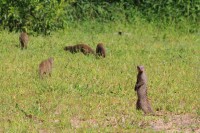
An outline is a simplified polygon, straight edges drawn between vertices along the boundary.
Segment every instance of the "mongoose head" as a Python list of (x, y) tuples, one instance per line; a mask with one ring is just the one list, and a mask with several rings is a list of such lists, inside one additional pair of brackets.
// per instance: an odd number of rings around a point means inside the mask
[(137, 66), (138, 73), (139, 72), (144, 72), (144, 66)]
[(55, 58), (51, 57), (48, 59), (51, 64), (53, 64), (54, 59)]
[(71, 49), (72, 46), (67, 46), (63, 48), (65, 49), (63, 50), (67, 50), (66, 51)]
[(103, 48), (103, 43), (98, 43), (97, 47), (98, 47), (102, 46)]

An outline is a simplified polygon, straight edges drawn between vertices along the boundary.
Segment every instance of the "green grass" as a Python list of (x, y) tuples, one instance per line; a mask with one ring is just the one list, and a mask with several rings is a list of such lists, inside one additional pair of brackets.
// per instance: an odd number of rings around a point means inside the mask
[[(60, 31), (47, 37), (41, 36), (30, 36), (30, 42), (27, 50), (22, 50), (18, 47), (19, 43), (19, 33), (9, 33), (3, 30), (0, 34), (0, 99), (1, 104), (0, 109), (0, 132), (40, 132), (44, 131), (55, 132), (70, 132), (76, 130), (80, 132), (84, 131), (89, 132), (118, 132), (153, 131), (153, 129), (139, 127), (139, 123), (158, 119), (158, 117), (150, 116), (144, 116), (142, 112), (135, 109), (135, 105), (137, 98), (134, 88), (137, 73), (136, 68), (137, 65), (144, 65), (148, 78), (148, 95), (154, 110), (160, 110), (157, 112), (170, 112), (174, 114), (183, 114), (188, 113), (200, 116), (200, 85), (199, 81), (200, 77), (200, 71), (199, 67), (200, 63), (200, 44), (199, 33), (189, 34), (179, 32), (172, 28), (162, 30), (150, 24), (137, 24), (133, 25), (111, 24), (100, 25), (96, 24), (85, 24), (74, 27), (69, 27), (64, 31)], [(102, 42), (106, 45), (107, 55), (106, 59), (97, 59), (92, 56), (84, 56), (82, 53), (72, 54), (63, 50), (64, 46), (76, 44), (81, 42), (88, 44), (95, 49), (98, 42)], [(55, 57), (52, 77), (47, 77), (43, 80), (39, 80), (38, 70), (38, 66), (41, 61), (50, 57)], [(21, 109), (37, 118), (35, 119), (30, 119), (16, 107), (17, 103)], [(80, 128), (75, 129), (72, 124), (72, 119), (78, 119)], [(117, 35), (118, 30), (125, 32), (122, 36)], [(89, 119), (95, 121), (93, 124), (88, 123)]]

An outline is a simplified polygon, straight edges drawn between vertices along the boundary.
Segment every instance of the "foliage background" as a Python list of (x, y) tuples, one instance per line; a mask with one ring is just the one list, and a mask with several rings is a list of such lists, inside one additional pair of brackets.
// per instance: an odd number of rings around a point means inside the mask
[(0, 0), (0, 9), (1, 25), (4, 29), (8, 29), (11, 31), (18, 31), (23, 29), (21, 28), (26, 28), (30, 32), (32, 32), (48, 34), (52, 31), (65, 28), (66, 25), (70, 25), (75, 23), (79, 23), (85, 21), (96, 21), (102, 23), (113, 21), (112, 22), (134, 23), (138, 17), (146, 21), (151, 22), (158, 24), (171, 25), (173, 24), (181, 28), (185, 28), (183, 23), (187, 23), (190, 27), (187, 31), (191, 32), (195, 32), (199, 26), (200, 16), (200, 0), (165, 0), (167, 1), (159, 0), (156, 1), (148, 0), (97, 0), (99, 1), (92, 0)]

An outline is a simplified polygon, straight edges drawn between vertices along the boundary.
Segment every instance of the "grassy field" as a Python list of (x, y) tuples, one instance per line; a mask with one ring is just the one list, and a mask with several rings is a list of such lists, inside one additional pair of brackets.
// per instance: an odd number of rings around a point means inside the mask
[[(61, 31), (54, 33), (50, 36), (30, 36), (28, 49), (22, 51), (19, 47), (19, 33), (11, 33), (4, 31), (0, 31), (0, 87), (1, 91), (0, 96), (0, 132), (38, 132), (42, 133), (49, 132), (70, 132), (74, 131), (79, 132), (128, 132), (180, 131), (189, 131), (198, 132), (200, 123), (200, 56), (200, 33), (187, 34), (179, 32), (172, 28), (161, 29), (150, 24), (137, 24), (133, 25), (111, 24), (100, 25), (94, 24), (84, 24), (81, 26), (68, 27), (65, 31)], [(137, 65), (144, 65), (148, 78), (148, 95), (153, 108), (160, 116), (144, 116), (143, 112), (136, 110), (135, 105), (137, 98), (134, 88), (137, 73), (136, 68)], [(104, 42), (107, 52), (107, 57), (104, 59), (97, 59), (93, 56), (84, 56), (82, 53), (72, 54), (63, 50), (64, 46), (80, 43), (84, 43), (89, 44), (94, 50), (98, 42)], [(41, 61), (50, 57), (54, 57), (54, 63), (52, 77), (47, 77), (43, 80), (40, 79), (38, 73), (38, 66)], [(118, 31), (123, 31), (122, 36), (118, 35)]]

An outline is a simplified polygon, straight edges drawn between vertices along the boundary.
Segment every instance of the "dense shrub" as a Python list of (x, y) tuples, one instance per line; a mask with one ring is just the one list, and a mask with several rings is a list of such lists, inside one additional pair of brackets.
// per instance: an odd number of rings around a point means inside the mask
[(94, 20), (100, 22), (108, 22), (112, 21), (125, 22), (134, 22), (136, 17), (140, 17), (146, 20), (165, 24), (168, 23), (175, 23), (183, 21), (187, 21), (195, 25), (199, 25), (200, 17), (200, 0), (165, 0), (167, 1), (159, 0), (154, 1), (150, 0), (87, 0), (0, 0), (0, 10), (1, 22), (4, 28), (7, 28), (11, 31), (16, 31), (20, 30), (24, 27), (31, 31), (41, 33), (48, 34), (52, 31), (60, 28), (64, 28), (64, 25), (72, 22), (89, 21)]
[(64, 16), (65, 13), (64, 8), (68, 3), (67, 3), (63, 0), (57, 1), (59, 0), (1, 0), (0, 5), (0, 14), (4, 28), (8, 28), (10, 31), (17, 30), (15, 31), (21, 30), (23, 26), (24, 27), (29, 30), (32, 31), (40, 33), (49, 34), (51, 30), (55, 30), (59, 28), (62, 28), (65, 21)]
[(199, 20), (200, 20), (200, 1), (198, 0), (167, 0), (165, 1), (161, 0), (157, 0), (152, 2), (152, 0), (145, 0), (145, 2), (141, 3), (140, 7), (139, 8), (142, 13), (150, 20), (153, 18), (154, 19), (168, 21), (180, 21), (186, 19), (191, 21), (196, 22)]
[(198, 0), (165, 0), (167, 1), (159, 0), (154, 1), (150, 0), (119, 0), (107, 1), (103, 0), (97, 1), (93, 0), (76, 0), (73, 5), (74, 11), (74, 12), (73, 16), (77, 19), (82, 19), (82, 20), (94, 18), (100, 18), (103, 20), (108, 20), (113, 21), (126, 18), (124, 19), (128, 20), (133, 18), (136, 13), (136, 11), (143, 15), (143, 17), (147, 18), (150, 21), (154, 20), (165, 21), (179, 21), (185, 19), (187, 19), (194, 22), (198, 22), (199, 19), (200, 21), (200, 1)]

